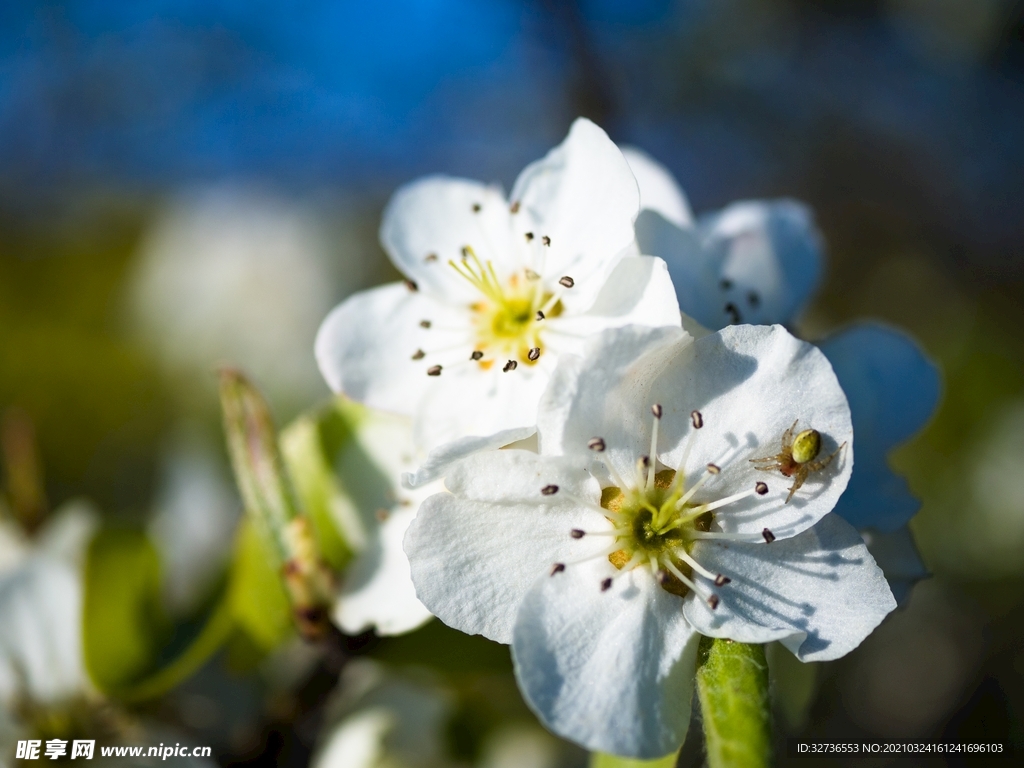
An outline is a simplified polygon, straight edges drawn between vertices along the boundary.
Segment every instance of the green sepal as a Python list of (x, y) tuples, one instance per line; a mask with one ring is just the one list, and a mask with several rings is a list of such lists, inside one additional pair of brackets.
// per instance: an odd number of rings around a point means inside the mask
[(228, 601), (234, 622), (263, 653), (269, 653), (293, 635), (293, 629), (289, 600), (279, 575), (278, 559), (265, 538), (249, 520), (242, 520), (237, 534), (228, 592)]
[(341, 571), (350, 563), (355, 553), (345, 537), (342, 524), (336, 517), (345, 504), (345, 499), (332, 465), (332, 459), (350, 433), (343, 413), (333, 404), (299, 417), (283, 430), (280, 437), (281, 452), (303, 507), (309, 516), (320, 552), (326, 562), (336, 570)]
[(699, 645), (696, 681), (701, 708), (708, 764), (711, 768), (728, 768), (735, 766), (758, 768), (771, 764), (772, 750), (768, 668), (763, 645), (740, 643), (725, 639), (702, 637)]

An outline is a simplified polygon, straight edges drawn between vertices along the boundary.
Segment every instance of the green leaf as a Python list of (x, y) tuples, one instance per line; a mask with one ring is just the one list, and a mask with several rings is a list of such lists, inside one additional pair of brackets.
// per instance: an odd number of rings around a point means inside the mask
[(763, 646), (703, 637), (698, 648), (697, 686), (702, 712), (708, 762), (709, 768), (726, 768), (733, 766), (757, 768), (771, 764), (771, 735), (768, 669)]
[(806, 722), (809, 710), (814, 698), (817, 682), (818, 662), (802, 662), (793, 654), (779, 643), (775, 642), (766, 646), (766, 656), (769, 666), (770, 681), (773, 700), (781, 713), (786, 724), (791, 732), (798, 732)]
[[(342, 570), (353, 558), (354, 552), (339, 529), (335, 516), (345, 500), (325, 449), (324, 431), (331, 430), (332, 436), (339, 431), (337, 422), (342, 420), (341, 414), (332, 406), (312, 414), (300, 417), (281, 432), (280, 443), (284, 460), (303, 506), (310, 518), (319, 550), (326, 562), (337, 570)], [(336, 436), (332, 442), (338, 442)]]
[(266, 652), (273, 650), (291, 636), (293, 629), (289, 601), (280, 577), (278, 561), (274, 552), (267, 544), (263, 535), (247, 520), (243, 520), (238, 530), (229, 588), (229, 602), (232, 617), (239, 627), (245, 631), (257, 647)]
[(83, 647), (86, 668), (96, 687), (105, 692), (118, 691), (136, 681), (151, 668), (157, 652), (161, 635), (167, 624), (160, 608), (160, 574), (159, 559), (154, 547), (142, 532), (119, 529), (100, 531), (88, 549), (84, 577)]
[(195, 673), (227, 640), (231, 634), (234, 624), (229, 601), (225, 598), (215, 607), (198, 635), (172, 662), (122, 693), (121, 698), (133, 702), (140, 702), (157, 697), (172, 689)]
[(588, 768), (674, 768), (678, 757), (678, 751), (653, 760), (641, 760), (600, 753), (592, 753)]

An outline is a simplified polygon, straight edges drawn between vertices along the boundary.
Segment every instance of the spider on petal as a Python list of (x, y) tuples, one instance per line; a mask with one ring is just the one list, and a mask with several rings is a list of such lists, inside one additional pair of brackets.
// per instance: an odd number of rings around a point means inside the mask
[(766, 471), (779, 470), (784, 476), (795, 478), (785, 503), (789, 503), (795, 493), (805, 482), (811, 473), (819, 471), (826, 468), (847, 443), (841, 444), (831, 455), (814, 462), (821, 450), (821, 434), (815, 429), (806, 429), (794, 435), (799, 419), (781, 435), (781, 452), (773, 456), (750, 459), (757, 470)]

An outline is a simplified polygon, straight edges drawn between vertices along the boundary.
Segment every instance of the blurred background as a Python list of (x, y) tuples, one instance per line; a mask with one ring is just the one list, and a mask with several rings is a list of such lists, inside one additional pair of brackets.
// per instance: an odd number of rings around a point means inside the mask
[[(780, 713), (780, 732), (827, 739), (907, 738), (1024, 741), (1024, 3), (996, 0), (399, 0), (394, 2), (178, 0), (8, 2), (0, 4), (0, 406), (14, 423), (35, 427), (48, 510), (87, 497), (107, 522), (147, 531), (160, 554), (162, 592), (171, 616), (194, 617), (224, 571), (239, 509), (220, 428), (215, 367), (226, 360), (245, 368), (267, 395), (280, 425), (329, 394), (312, 359), (312, 338), (327, 310), (352, 291), (396, 277), (375, 239), (382, 207), (395, 187), (424, 173), (442, 172), (511, 185), (518, 170), (559, 142), (577, 114), (593, 118), (618, 142), (643, 147), (676, 175), (698, 213), (744, 198), (790, 196), (812, 205), (828, 247), (825, 287), (796, 328), (812, 341), (854, 319), (871, 317), (907, 328), (943, 370), (943, 401), (931, 425), (892, 457), (924, 504), (911, 526), (933, 577), (854, 654), (816, 670), (799, 705)], [(256, 664), (219, 659), (145, 711), (192, 743), (212, 744), (219, 763), (304, 766), (331, 716), (326, 703), (345, 659), (345, 675), (381, 676), (381, 661), (430, 694), (448, 753), (465, 765), (581, 765), (585, 756), (538, 731), (515, 690), (507, 649), (433, 624), (403, 639), (343, 638), (333, 654), (316, 655), (291, 646)], [(689, 744), (682, 759), (699, 763), (699, 748)]]

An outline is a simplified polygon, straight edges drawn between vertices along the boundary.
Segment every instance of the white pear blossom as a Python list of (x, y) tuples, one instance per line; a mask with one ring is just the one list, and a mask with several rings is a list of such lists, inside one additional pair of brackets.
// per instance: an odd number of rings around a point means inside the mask
[(81, 569), (86, 547), (98, 524), (98, 515), (90, 505), (79, 500), (61, 506), (31, 539), (6, 519), (0, 527), (0, 549), (8, 553), (0, 567), (0, 677), (0, 708), (16, 723), (20, 706), (46, 707), (58, 705), (92, 691), (85, 669), (81, 643), (82, 582)]
[(664, 258), (668, 264), (682, 312), (712, 330), (736, 323), (789, 324), (805, 306), (821, 281), (823, 243), (808, 206), (790, 199), (740, 201), (694, 220), (682, 191), (667, 169), (635, 148), (622, 149), (640, 185), (642, 210), (636, 222), (636, 236), (641, 251)]
[[(136, 263), (127, 285), (130, 321), (168, 370), (188, 382), (208, 380), (211, 370), (227, 360), (248, 370), (275, 399), (291, 404), (323, 396), (323, 385), (308, 351), (322, 317), (336, 301), (366, 280), (361, 260), (338, 258), (358, 246), (348, 226), (333, 231), (316, 207), (254, 189), (224, 185), (189, 191), (169, 201), (142, 240)], [(331, 212), (335, 218), (353, 216), (344, 209)]]
[(195, 610), (223, 572), (228, 558), (239, 513), (239, 503), (212, 451), (197, 431), (184, 430), (168, 449), (163, 460), (162, 479), (148, 531), (161, 556), (164, 602), (174, 615), (183, 616)]
[(334, 512), (340, 528), (357, 555), (345, 572), (333, 613), (334, 622), (346, 633), (355, 634), (374, 627), (380, 635), (397, 635), (416, 629), (432, 617), (417, 597), (411, 580), (408, 560), (403, 549), (403, 539), (421, 501), (441, 489), (440, 480), (412, 490), (401, 487), (401, 475), (414, 467), (419, 457), (413, 445), (411, 418), (350, 406), (346, 411), (351, 420), (352, 432), (339, 451), (334, 466), (343, 492), (336, 499)]
[(446, 758), (444, 746), (444, 725), (454, 706), (453, 695), (427, 676), (415, 677), (397, 674), (368, 659), (355, 659), (347, 664), (336, 693), (328, 705), (326, 727), (311, 762), (313, 768), (378, 768), (392, 765), (413, 768), (440, 768), (451, 763)]
[[(538, 411), (539, 454), (521, 450), (482, 451), (458, 462), (444, 479), (448, 492), (426, 499), (405, 540), (419, 599), (448, 625), (512, 645), (517, 678), (526, 699), (548, 728), (591, 749), (645, 759), (669, 753), (681, 744), (688, 728), (698, 634), (758, 643), (778, 640), (803, 661), (835, 659), (855, 648), (896, 604), (885, 580), (855, 529), (830, 511), (845, 488), (853, 465), (853, 437), (847, 401), (824, 355), (779, 327), (734, 326), (694, 341), (681, 329), (631, 327), (609, 330), (587, 342), (583, 357), (567, 356), (558, 367)], [(794, 480), (777, 470), (759, 471), (764, 456), (778, 452), (796, 422), (795, 446), (814, 440), (813, 458), (825, 464), (793, 492)]]
[(438, 176), (421, 179), (397, 191), (384, 213), (380, 242), (407, 280), (358, 293), (337, 307), (325, 320), (316, 340), (316, 358), (331, 388), (373, 408), (414, 416), (417, 445), (428, 450), (461, 438), (510, 431), (505, 443), (527, 435), (535, 422), (537, 404), (561, 352), (579, 352), (584, 338), (605, 328), (631, 324), (680, 326), (678, 302), (663, 260), (639, 255), (632, 228), (639, 209), (638, 186), (623, 155), (598, 126), (579, 118), (563, 143), (522, 171), (508, 199), (497, 186)]

